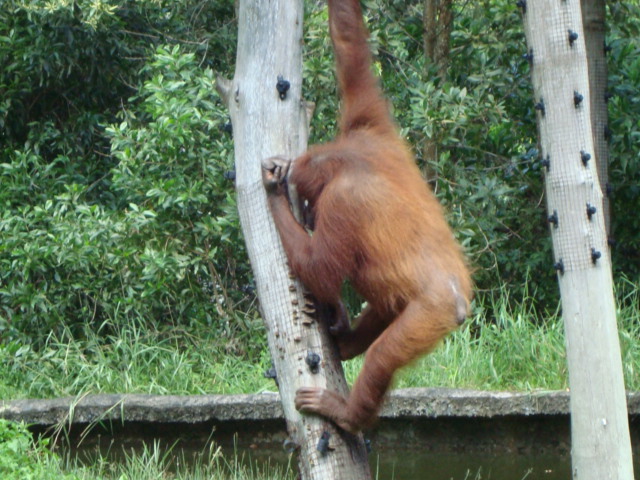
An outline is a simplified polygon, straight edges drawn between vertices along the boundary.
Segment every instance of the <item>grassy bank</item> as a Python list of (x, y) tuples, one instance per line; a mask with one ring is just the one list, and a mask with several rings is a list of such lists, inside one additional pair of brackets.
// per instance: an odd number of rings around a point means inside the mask
[[(106, 323), (98, 327), (88, 325), (73, 334), (68, 330), (59, 335), (50, 335), (37, 350), (25, 344), (12, 343), (0, 345), (0, 398), (40, 398), (118, 392), (166, 394), (251, 393), (276, 389), (273, 381), (265, 378), (262, 373), (271, 366), (261, 325), (251, 322), (246, 338), (251, 340), (243, 350), (201, 327), (188, 330), (172, 325), (161, 326), (132, 321), (128, 323)], [(427, 386), (520, 391), (565, 389), (568, 383), (562, 323), (558, 312), (539, 319), (526, 301), (514, 307), (505, 291), (500, 298), (475, 303), (473, 318), (461, 329), (449, 337), (435, 351), (404, 370), (397, 377), (395, 387)], [(276, 466), (259, 466), (234, 455), (225, 456), (216, 448), (201, 453), (193, 462), (178, 458), (170, 450), (151, 447), (142, 452), (131, 453), (118, 463), (101, 458), (88, 466), (51, 454), (44, 445), (33, 444), (23, 431), (0, 421), (0, 476), (9, 480), (46, 478), (70, 480), (154, 480), (165, 477), (177, 480), (224, 479), (246, 480), (295, 478), (295, 472)], [(620, 336), (627, 389), (640, 391), (640, 309), (639, 288), (629, 281), (618, 287)], [(360, 370), (362, 358), (345, 363), (346, 378), (352, 383)], [(470, 473), (468, 479), (481, 479), (483, 475)]]
[[(163, 446), (156, 442), (136, 451), (127, 451), (115, 461), (111, 458), (100, 456), (89, 462), (80, 463), (76, 457), (71, 457), (68, 453), (61, 456), (49, 449), (47, 440), (34, 441), (25, 425), (13, 423), (0, 419), (0, 477), (4, 480), (216, 480), (292, 480), (297, 477), (293, 459), (287, 464), (277, 464), (263, 461), (255, 461), (237, 452), (225, 454), (213, 444), (207, 449), (192, 456)], [(492, 477), (491, 472), (486, 477), (481, 469), (476, 471), (468, 469), (466, 474), (450, 477), (456, 480), (481, 480)], [(374, 479), (383, 478), (391, 480), (397, 477), (380, 472), (374, 464), (372, 472)], [(515, 480), (523, 480), (529, 477), (530, 470), (515, 477)]]
[(228, 458), (223, 455), (220, 449), (212, 445), (210, 449), (188, 459), (174, 455), (171, 449), (163, 448), (156, 444), (136, 453), (126, 453), (122, 461), (114, 462), (102, 457), (88, 466), (80, 464), (76, 459), (62, 458), (49, 449), (46, 440), (35, 442), (24, 425), (8, 422), (0, 419), (0, 477), (4, 480), (153, 480), (163, 479), (182, 480), (285, 480), (295, 478), (292, 468), (251, 462), (237, 455)]
[[(104, 324), (99, 329), (86, 327), (81, 335), (65, 333), (47, 338), (42, 348), (36, 351), (28, 345), (15, 343), (0, 345), (0, 398), (41, 398), (82, 395), (88, 393), (149, 393), (156, 394), (253, 393), (275, 389), (274, 381), (264, 378), (263, 372), (271, 366), (261, 325), (254, 325), (246, 338), (251, 338), (251, 348), (240, 355), (229, 350), (223, 341), (203, 327), (190, 331), (168, 325), (160, 327), (133, 321), (125, 324)], [(461, 329), (449, 337), (434, 352), (402, 371), (396, 380), (396, 387), (424, 386), (503, 390), (563, 389), (568, 386), (562, 323), (557, 313), (538, 319), (525, 302), (512, 309), (506, 293), (501, 298), (475, 306), (475, 316)], [(620, 308), (618, 317), (627, 389), (640, 391), (640, 313), (638, 309), (640, 298), (637, 286), (627, 282), (619, 289)], [(355, 380), (363, 359), (359, 358), (344, 364), (349, 382)]]

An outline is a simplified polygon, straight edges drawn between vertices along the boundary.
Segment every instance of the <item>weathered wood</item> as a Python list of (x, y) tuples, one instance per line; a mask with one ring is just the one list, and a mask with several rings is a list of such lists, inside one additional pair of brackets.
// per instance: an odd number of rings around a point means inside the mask
[[(370, 479), (367, 455), (362, 436), (352, 436), (338, 430), (325, 419), (314, 416), (301, 416), (294, 406), (294, 392), (301, 386), (319, 386), (344, 393), (348, 390), (336, 349), (325, 325), (320, 325), (305, 313), (306, 298), (299, 283), (289, 275), (286, 258), (269, 212), (261, 178), (261, 160), (274, 155), (297, 156), (306, 148), (308, 121), (311, 108), (301, 100), (302, 70), (301, 56), (303, 9), (302, 0), (241, 0), (238, 9), (239, 22), (238, 45), (235, 74), (232, 82), (220, 80), (217, 88), (229, 109), (234, 131), (237, 200), (242, 228), (255, 278), (263, 316), (266, 323), (269, 345), (275, 367), (290, 439), (298, 448), (300, 474), (303, 479)], [(320, 355), (320, 370), (313, 374), (305, 360), (310, 352)], [(316, 448), (324, 431), (330, 432), (329, 450), (321, 452)], [(277, 91), (278, 76), (289, 83), (290, 88), (284, 93)]]
[(543, 157), (546, 173), (546, 191), (555, 258), (560, 287), (565, 327), (571, 394), (572, 450), (573, 479), (604, 479), (633, 480), (633, 470), (621, 360), (617, 329), (610, 260), (602, 204), (602, 195), (594, 158), (594, 144), (591, 130), (588, 68), (580, 5), (577, 0), (531, 0), (526, 2), (524, 17), (526, 37), (533, 54), (532, 73)]

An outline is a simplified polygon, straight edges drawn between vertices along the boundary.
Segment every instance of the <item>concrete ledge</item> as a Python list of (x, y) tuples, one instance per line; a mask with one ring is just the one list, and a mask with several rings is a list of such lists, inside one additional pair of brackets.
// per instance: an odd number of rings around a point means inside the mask
[[(255, 395), (226, 395), (168, 396), (131, 394), (92, 395), (44, 400), (32, 399), (0, 401), (0, 418), (24, 422), (36, 426), (47, 426), (61, 424), (84, 424), (107, 420), (121, 422), (164, 423), (182, 423), (191, 424), (212, 422), (284, 420), (278, 393), (264, 393)], [(562, 391), (523, 393), (497, 392), (427, 388), (398, 389), (392, 392), (381, 414), (382, 419), (454, 418), (487, 418), (511, 416), (569, 415), (569, 393)], [(640, 393), (631, 393), (627, 397), (630, 416), (640, 416)]]

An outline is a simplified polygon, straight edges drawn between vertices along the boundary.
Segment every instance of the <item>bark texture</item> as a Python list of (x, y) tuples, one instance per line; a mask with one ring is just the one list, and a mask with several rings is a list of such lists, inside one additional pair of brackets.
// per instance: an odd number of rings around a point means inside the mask
[[(450, 40), (453, 21), (452, 0), (424, 0), (423, 17), (423, 32), (424, 54), (435, 65), (439, 76), (442, 80), (446, 76), (450, 62)], [(435, 178), (435, 172), (429, 167), (437, 161), (439, 152), (437, 140), (433, 138), (425, 138), (422, 148), (422, 156), (425, 163), (425, 175), (430, 179)]]
[[(229, 108), (234, 131), (237, 200), (242, 228), (255, 278), (263, 316), (266, 323), (269, 345), (275, 368), (292, 448), (297, 449), (301, 479), (370, 479), (366, 450), (362, 437), (345, 434), (321, 417), (299, 415), (293, 403), (295, 392), (300, 386), (318, 386), (344, 393), (348, 390), (334, 343), (326, 327), (307, 315), (308, 302), (299, 283), (289, 275), (286, 258), (269, 212), (266, 196), (261, 179), (261, 159), (276, 155), (295, 157), (306, 149), (309, 108), (301, 99), (302, 71), (301, 57), (303, 9), (302, 0), (240, 0), (238, 9), (239, 25), (236, 69), (233, 81), (219, 80), (217, 89)], [(306, 361), (309, 354), (319, 354), (319, 367), (316, 374)], [(317, 449), (324, 431), (329, 433), (327, 448)], [(283, 93), (283, 82), (288, 82), (289, 88)]]
[(437, 65), (439, 77), (445, 77), (449, 64), (450, 40), (453, 20), (452, 4), (452, 0), (424, 0), (423, 20), (424, 40), (424, 51), (426, 56)]
[(603, 197), (596, 168), (591, 121), (588, 67), (580, 4), (577, 0), (531, 0), (524, 4), (525, 31), (529, 45), (533, 52), (532, 73), (544, 168), (546, 172), (546, 191), (555, 258), (555, 266), (558, 273), (565, 327), (571, 396), (572, 462), (574, 479), (604, 479), (633, 480), (633, 472), (626, 403), (612, 283), (611, 267), (602, 204)]

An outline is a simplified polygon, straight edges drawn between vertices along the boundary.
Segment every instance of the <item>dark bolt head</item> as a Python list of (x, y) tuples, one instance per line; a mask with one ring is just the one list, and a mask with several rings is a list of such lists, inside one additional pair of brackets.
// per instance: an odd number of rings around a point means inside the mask
[(592, 217), (597, 211), (596, 207), (588, 203), (586, 205), (586, 210), (589, 221), (590, 219), (591, 221)]
[(582, 151), (580, 152), (581, 156), (581, 160), (583, 164), (585, 167), (587, 166), (590, 159), (591, 159), (591, 155), (588, 153), (584, 151)]
[(331, 436), (329, 432), (327, 431), (323, 431), (319, 440), (316, 448), (319, 453), (324, 456), (329, 450), (329, 440)]
[(232, 135), (233, 131), (232, 123), (230, 121), (225, 123), (220, 127), (222, 132)]
[(267, 370), (266, 371), (265, 370), (263, 374), (265, 378), (274, 379), (274, 380), (277, 379), (277, 375), (274, 365)]
[(318, 373), (320, 364), (321, 357), (317, 353), (309, 351), (306, 358), (305, 357), (305, 361), (309, 367), (310, 371), (315, 374), (316, 373)]
[(553, 224), (554, 227), (557, 228), (559, 219), (558, 218), (558, 214), (556, 210), (554, 210), (552, 214), (548, 216), (548, 219), (549, 223)]
[(541, 160), (541, 164), (548, 172), (550, 169), (550, 155), (548, 155), (543, 159)]
[(592, 262), (594, 265), (597, 261), (597, 260), (601, 258), (602, 254), (601, 252), (596, 250), (595, 248), (591, 248), (591, 256)]
[(535, 104), (534, 107), (536, 110), (540, 111), (543, 116), (544, 116), (545, 112), (545, 104), (543, 99), (541, 97), (540, 101)]
[(278, 76), (277, 81), (276, 88), (279, 94), (280, 99), (283, 100), (286, 98), (287, 93), (290, 88), (290, 82), (284, 79), (283, 76)]
[(574, 91), (574, 106), (577, 107), (581, 104), (584, 98), (583, 95), (576, 91)]
[(563, 261), (564, 260), (560, 259), (555, 263), (554, 264), (554, 269), (561, 274), (564, 274), (564, 266)]
[(523, 54), (523, 58), (531, 65), (533, 62), (534, 57), (533, 50), (534, 49), (530, 49), (527, 53)]
[(578, 39), (578, 33), (572, 30), (568, 30), (568, 38), (570, 46), (572, 46), (574, 42)]

